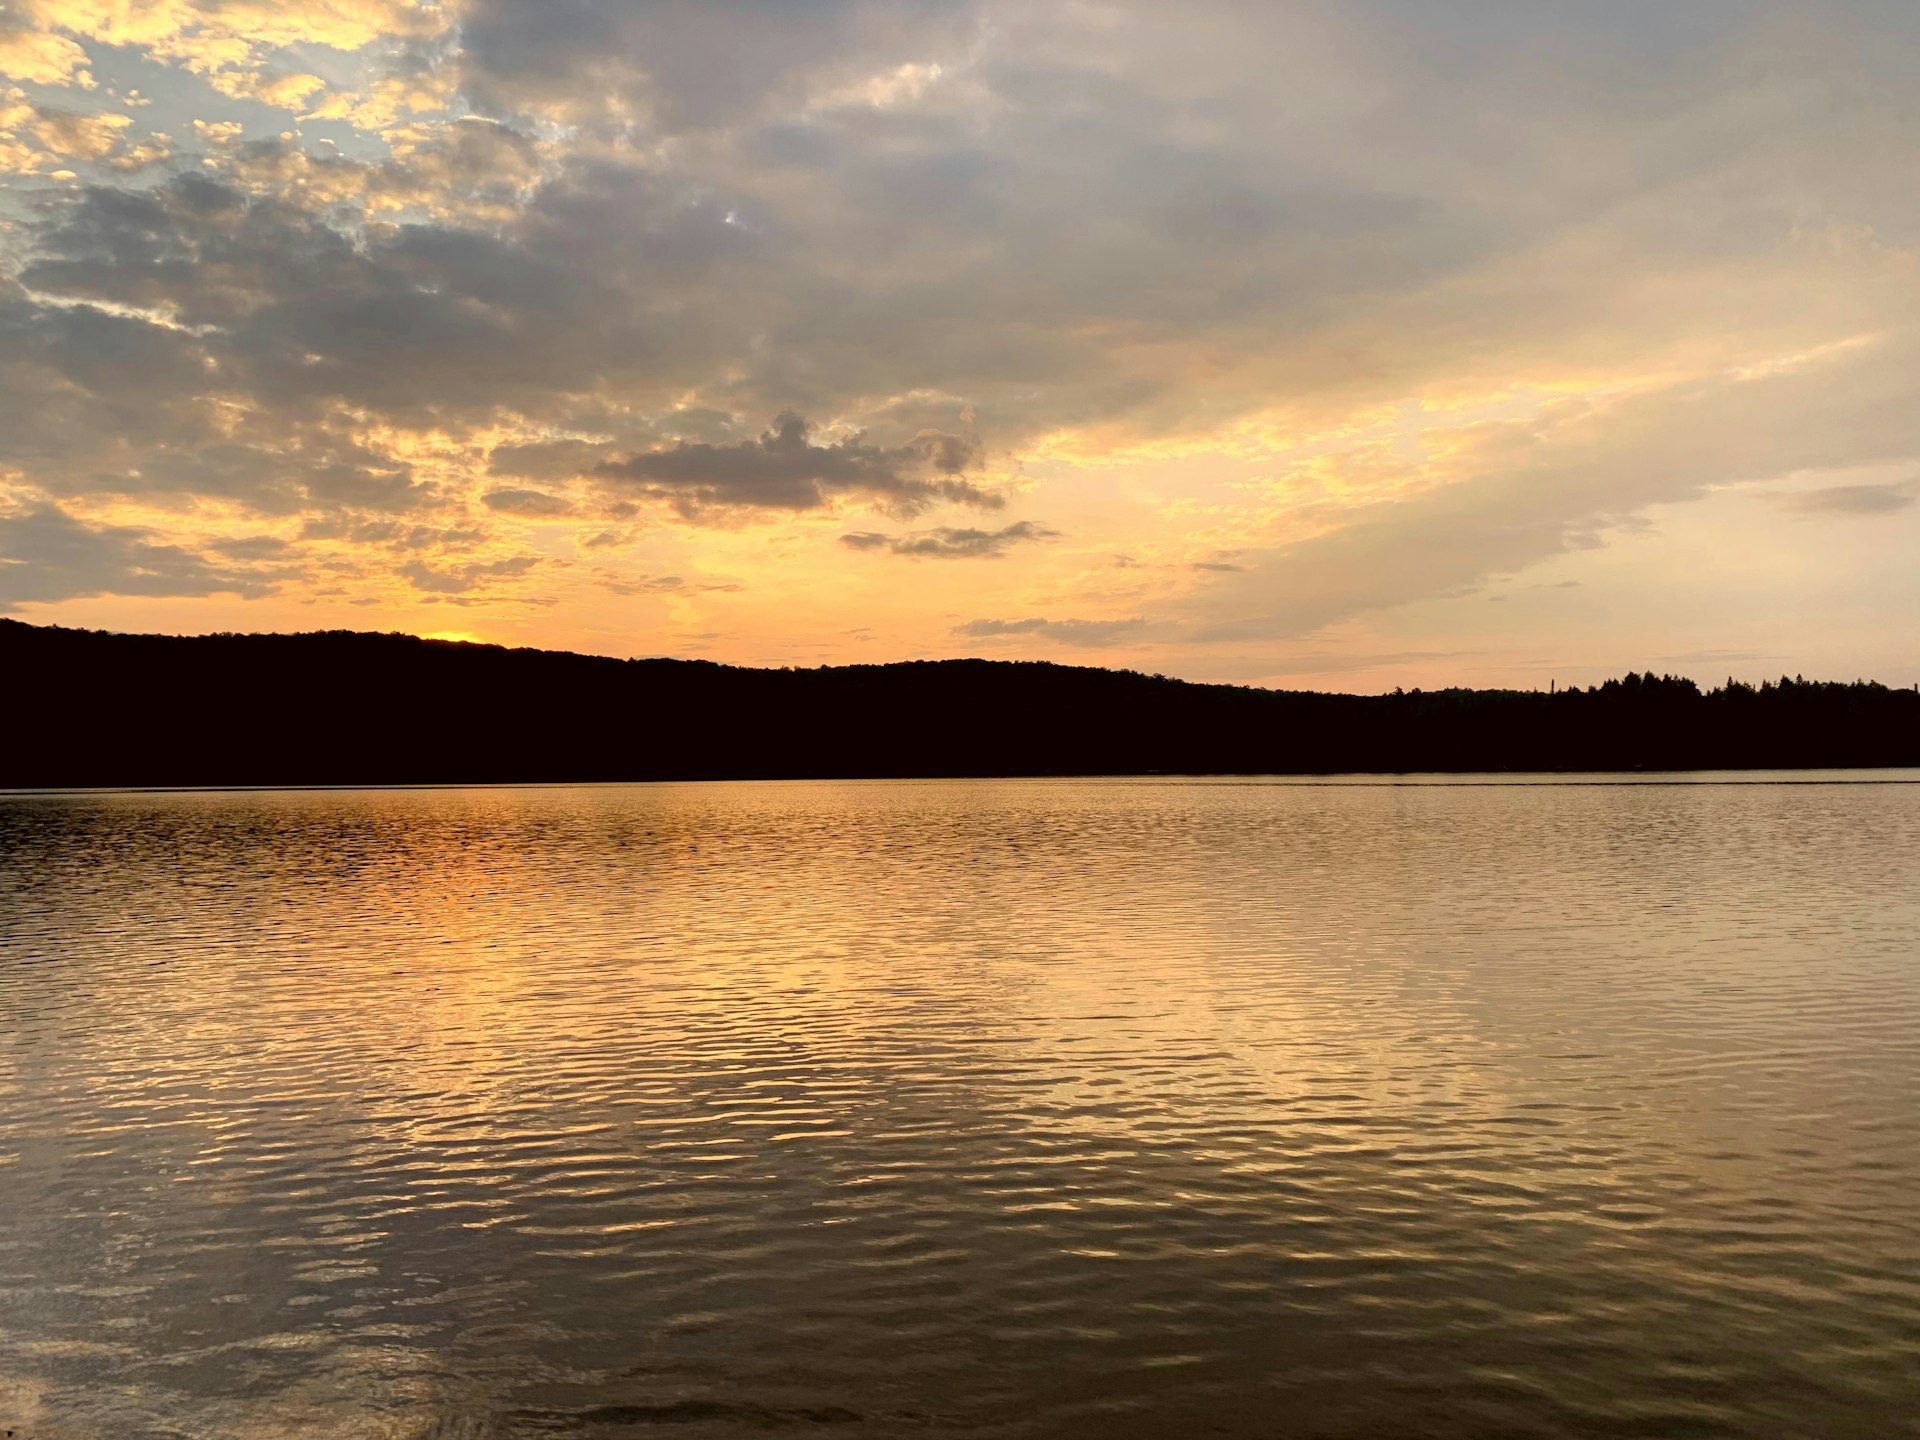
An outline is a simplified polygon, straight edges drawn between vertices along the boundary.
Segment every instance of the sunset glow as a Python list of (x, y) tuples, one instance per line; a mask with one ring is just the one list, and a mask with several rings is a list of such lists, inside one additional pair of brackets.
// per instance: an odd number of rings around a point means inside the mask
[(160, 631), (353, 629), (786, 666), (973, 654), (1121, 665), (1193, 678), (1341, 689), (1588, 682), (1636, 665), (1700, 675), (1920, 678), (1920, 411), (1920, 216), (1911, 179), (1920, 16), (1911, 6), (1544, 4), (1513, 14), (1403, 0), (1346, 6), (898, 5), (860, 0), (796, 7), (325, 0), (13, 0), (0, 21), (0, 612), (39, 623)]

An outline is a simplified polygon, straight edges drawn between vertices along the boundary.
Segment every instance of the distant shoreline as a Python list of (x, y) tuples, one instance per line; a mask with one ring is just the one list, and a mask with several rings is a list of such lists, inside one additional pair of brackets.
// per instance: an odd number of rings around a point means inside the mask
[(10, 679), (0, 789), (17, 791), (401, 788), (620, 784), (727, 780), (1142, 779), (1406, 785), (1462, 782), (1410, 777), (1622, 777), (1605, 783), (1683, 783), (1671, 777), (1744, 771), (1877, 770), (1920, 767), (1920, 693), (1867, 682), (1780, 681), (1704, 689), (1687, 677), (1635, 673), (1599, 686), (1538, 691), (1447, 689), (1366, 696), (1200, 684), (1126, 671), (980, 658), (774, 671), (670, 659), (627, 660), (360, 632), (174, 637), (71, 630), (0, 619), (0, 672)]
[(1239, 785), (1280, 789), (1456, 788), (1469, 789), (1672, 787), (1920, 786), (1920, 768), (1904, 766), (1810, 767), (1804, 778), (1788, 768), (1764, 772), (1725, 770), (1622, 772), (1426, 772), (1404, 775), (1394, 772), (1181, 775), (1140, 774), (985, 776), (842, 776), (594, 781), (516, 781), (269, 784), (0, 787), (0, 799), (164, 795), (330, 794), (520, 790), (526, 791), (732, 785), (896, 785), (1093, 783), (1216, 786)]

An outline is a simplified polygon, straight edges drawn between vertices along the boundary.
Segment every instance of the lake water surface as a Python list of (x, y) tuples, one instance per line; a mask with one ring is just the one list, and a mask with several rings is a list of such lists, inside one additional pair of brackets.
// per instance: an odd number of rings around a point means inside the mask
[(1762, 783), (1085, 781), (773, 783), (588, 788), (0, 796), (0, 1423), (30, 1440), (160, 1437), (1139, 1436), (1865, 1436), (1920, 1434), (1920, 778), (1907, 771)]

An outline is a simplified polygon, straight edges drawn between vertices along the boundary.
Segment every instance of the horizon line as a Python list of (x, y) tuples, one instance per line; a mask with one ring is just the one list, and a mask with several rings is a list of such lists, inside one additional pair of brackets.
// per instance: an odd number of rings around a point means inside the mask
[[(1306, 688), (1217, 680), (1202, 680), (1133, 667), (1065, 660), (1004, 657), (975, 654), (906, 657), (890, 660), (808, 664), (772, 661), (751, 663), (672, 653), (618, 654), (509, 643), (468, 635), (424, 634), (416, 631), (337, 628), (289, 630), (138, 631), (31, 621), (0, 613), (0, 627), (15, 625), (24, 629), (140, 640), (294, 639), (327, 636), (412, 640), (423, 644), (511, 653), (529, 653), (622, 663), (670, 662), (758, 672), (881, 669), (899, 666), (968, 663), (1015, 666), (1039, 666), (1141, 676), (1193, 686), (1285, 693), (1342, 696), (1381, 696), (1468, 691), (1481, 693), (1546, 694), (1589, 691), (1630, 676), (1688, 681), (1704, 691), (1732, 683), (1756, 687), (1788, 681), (1799, 684), (1877, 685), (1891, 691), (1920, 691), (1920, 681), (1902, 684), (1856, 675), (1851, 680), (1765, 674), (1751, 681), (1730, 672), (1721, 680), (1705, 682), (1684, 672), (1593, 666), (1607, 671), (1607, 679), (1584, 686), (1575, 682), (1561, 687), (1552, 675), (1547, 688), (1504, 685), (1478, 686), (1462, 683), (1362, 691)], [(1567, 662), (1565, 669), (1577, 672), (1588, 667), (1582, 662)]]

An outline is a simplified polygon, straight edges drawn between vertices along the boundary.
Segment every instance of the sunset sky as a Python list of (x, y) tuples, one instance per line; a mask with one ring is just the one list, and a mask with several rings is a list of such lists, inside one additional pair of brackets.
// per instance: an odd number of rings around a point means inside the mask
[(1319, 688), (1580, 683), (1647, 666), (1689, 674), (1920, 680), (1920, 14), (1914, 0), (1376, 0), (1130, 4), (973, 0), (0, 0), (0, 614), (128, 631), (394, 629), (604, 653), (800, 665), (974, 654), (1125, 666), (1201, 679)]

